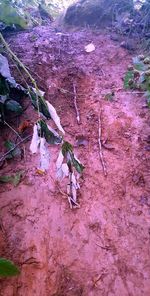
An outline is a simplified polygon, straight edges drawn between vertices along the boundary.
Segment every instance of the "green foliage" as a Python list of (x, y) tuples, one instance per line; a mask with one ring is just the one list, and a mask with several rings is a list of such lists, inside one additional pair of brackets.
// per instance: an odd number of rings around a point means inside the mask
[(64, 142), (62, 146), (62, 153), (64, 157), (66, 157), (68, 165), (70, 168), (70, 164), (75, 168), (77, 172), (81, 174), (83, 171), (84, 167), (80, 162), (75, 156), (73, 152), (73, 146), (68, 142)]
[(124, 81), (124, 86), (126, 89), (130, 88), (134, 89), (138, 89), (144, 91), (145, 91), (145, 96), (147, 99), (147, 104), (149, 108), (150, 106), (150, 57), (145, 57), (142, 55), (138, 56), (133, 58), (133, 70), (128, 71), (125, 76)]
[(7, 102), (6, 100), (5, 106), (8, 111), (10, 111), (20, 114), (18, 113), (22, 113), (22, 109), (23, 110), (20, 104), (17, 102), (13, 100), (8, 100)]
[(40, 127), (39, 132), (38, 130), (39, 134), (39, 137), (44, 137), (46, 139), (47, 143), (52, 144), (60, 144), (62, 141), (62, 137), (60, 137), (58, 133), (51, 128), (47, 126), (46, 122), (43, 120), (39, 120), (38, 123)]
[(42, 22), (43, 15), (49, 18), (53, 17), (53, 18), (57, 17), (60, 12), (67, 7), (74, 1), (72, 0), (51, 0), (47, 1), (39, 0), (15, 0), (17, 1), (11, 0), (0, 0), (0, 22), (3, 23), (3, 29), (7, 26), (16, 25), (22, 28), (22, 29), (26, 29), (33, 26), (34, 25), (40, 25)]
[[(74, 173), (74, 167), (77, 172), (81, 174), (84, 168), (84, 167), (76, 157), (73, 152), (73, 148), (71, 144), (67, 142), (63, 142), (63, 137), (59, 135), (56, 131), (49, 126), (46, 121), (42, 119), (44, 115), (45, 119), (52, 119), (61, 134), (65, 135), (65, 131), (61, 125), (60, 119), (54, 107), (50, 102), (45, 100), (44, 96), (44, 92), (39, 89), (34, 79), (24, 65), (11, 50), (0, 32), (0, 39), (2, 43), (14, 62), (23, 70), (31, 81), (34, 88), (28, 86), (28, 92), (24, 89), (25, 94), (28, 94), (30, 98), (33, 105), (38, 112), (38, 119), (33, 128), (33, 134), (30, 146), (30, 151), (33, 153), (37, 153), (39, 150), (40, 156), (40, 171), (45, 172), (49, 167), (49, 162), (50, 158), (49, 152), (47, 148), (46, 142), (50, 144), (59, 144), (63, 143), (56, 165), (57, 169), (60, 170), (61, 176), (69, 176), (70, 186), (69, 184), (68, 198), (70, 201), (70, 205), (72, 209), (72, 202), (74, 206), (79, 206), (76, 202), (76, 190), (80, 188)], [(9, 82), (14, 88), (14, 84), (18, 87), (14, 79), (11, 75), (9, 69), (8, 62), (6, 58), (2, 56), (1, 61), (0, 74), (2, 77), (3, 81), (1, 89), (2, 94), (1, 97), (1, 105), (5, 107), (7, 103), (8, 97), (10, 97), (9, 88)], [(0, 182), (5, 183), (11, 182), (16, 187), (22, 178), (23, 172), (19, 172), (14, 175), (8, 176), (0, 176)], [(17, 111), (18, 105), (13, 103), (11, 99), (9, 99), (9, 108), (12, 111)], [(14, 144), (9, 141), (5, 143), (7, 149), (14, 149)], [(1, 116), (4, 116), (4, 107), (1, 112)], [(14, 157), (16, 155), (8, 153), (10, 157)], [(64, 157), (67, 163), (63, 165), (63, 161)], [(19, 153), (15, 148), (14, 153)]]
[(45, 104), (44, 93), (40, 91), (40, 92), (33, 88), (30, 88), (29, 91), (29, 95), (31, 99), (32, 104), (36, 110), (37, 110), (41, 113), (48, 119), (52, 118), (51, 117), (51, 116), (48, 109), (46, 102)]
[(66, 156), (67, 152), (70, 152), (68, 151), (72, 152), (73, 151), (73, 147), (69, 142), (65, 141), (62, 146), (62, 153), (64, 157)]
[(125, 74), (124, 81), (124, 88), (126, 89), (133, 88), (133, 83), (134, 75), (133, 71), (129, 71)]
[(27, 14), (23, 13), (20, 8), (13, 5), (12, 1), (6, 1), (2, 0), (4, 1), (0, 1), (0, 21), (5, 23), (7, 25), (12, 25), (14, 24), (18, 25), (24, 29), (26, 29), (28, 27), (29, 19), (27, 16)]
[(0, 258), (0, 277), (10, 277), (15, 276), (20, 274), (20, 271), (19, 271), (18, 267), (15, 266), (13, 262), (10, 261), (3, 258)]
[[(11, 159), (16, 157), (21, 156), (21, 149), (18, 147), (17, 147), (5, 157), (8, 159)], [(15, 146), (15, 145), (12, 141), (8, 140), (5, 142), (5, 146), (8, 151), (14, 148)]]
[(14, 185), (15, 187), (19, 185), (17, 184), (19, 184), (24, 173), (24, 171), (18, 171), (18, 172), (12, 175), (10, 175), (0, 176), (0, 182), (3, 183), (10, 183)]

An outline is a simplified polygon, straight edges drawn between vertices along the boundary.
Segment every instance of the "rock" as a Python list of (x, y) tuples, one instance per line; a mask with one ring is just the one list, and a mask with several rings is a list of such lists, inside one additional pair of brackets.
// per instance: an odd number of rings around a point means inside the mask
[(114, 5), (116, 6), (120, 13), (126, 11), (133, 6), (133, 2), (131, 0), (125, 1), (127, 0), (94, 0), (96, 1), (90, 0), (79, 0), (68, 8), (65, 15), (64, 20), (66, 24), (78, 26), (93, 25), (104, 27), (112, 24), (112, 20), (114, 20), (115, 14)]

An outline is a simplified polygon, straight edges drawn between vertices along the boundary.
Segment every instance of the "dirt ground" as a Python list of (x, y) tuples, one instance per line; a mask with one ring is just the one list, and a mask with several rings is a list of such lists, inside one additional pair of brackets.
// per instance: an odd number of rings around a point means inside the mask
[[(46, 97), (57, 109), (68, 140), (74, 145), (76, 154), (85, 166), (83, 176), (80, 180), (81, 187), (78, 198), (81, 208), (71, 210), (66, 197), (61, 193), (55, 179), (55, 163), (59, 150), (58, 146), (49, 148), (52, 157), (50, 168), (46, 175), (42, 176), (37, 175), (36, 170), (39, 160), (39, 155), (33, 156), (29, 151), (29, 141), (26, 145), (25, 159), (13, 161), (4, 166), (0, 173), (10, 174), (20, 169), (25, 170), (25, 176), (17, 188), (7, 184), (0, 187), (0, 255), (14, 261), (21, 268), (21, 275), (12, 279), (0, 280), (0, 296), (138, 296), (150, 296), (150, 218), (149, 163), (148, 163), (150, 147), (149, 111), (145, 106), (145, 100), (138, 92), (124, 91), (123, 86), (123, 77), (132, 58), (131, 54), (107, 35), (89, 31), (71, 32), (61, 35), (47, 27), (35, 28), (32, 32), (20, 33), (12, 36), (8, 40), (12, 49), (30, 70), (32, 74), (38, 82), (39, 87), (46, 92)], [(101, 112), (102, 140), (108, 144), (102, 147), (108, 175), (104, 176), (99, 156), (98, 135), (98, 123), (99, 114)], [(20, 119), (15, 121), (14, 127), (27, 118), (33, 124), (37, 115), (29, 105), (25, 112)], [(74, 106), (73, 83), (77, 86), (77, 100), (82, 124), (78, 125)], [(96, 50), (90, 53), (85, 53), (84, 46), (91, 42), (94, 43)], [(113, 91), (115, 93), (113, 101), (106, 100), (105, 95)], [(5, 130), (2, 136), (3, 140), (10, 135), (10, 131)], [(65, 192), (65, 184), (59, 184), (61, 190)], [(28, 135), (31, 131), (25, 131)]]

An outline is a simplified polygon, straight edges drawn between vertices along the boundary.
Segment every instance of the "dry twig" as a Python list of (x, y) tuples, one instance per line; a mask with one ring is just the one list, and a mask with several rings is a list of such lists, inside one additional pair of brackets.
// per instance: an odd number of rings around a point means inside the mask
[(80, 123), (80, 116), (77, 104), (77, 96), (76, 87), (75, 83), (73, 83), (73, 87), (74, 97), (74, 107), (75, 105), (76, 116), (78, 124)]
[(18, 132), (10, 125), (4, 120), (4, 124), (8, 126), (17, 136), (17, 138), (18, 136), (21, 141), (22, 139)]
[(99, 106), (99, 111), (98, 126), (98, 135), (99, 151), (99, 155), (103, 170), (104, 175), (107, 176), (107, 171), (106, 166), (103, 155), (102, 150), (102, 144), (101, 137), (102, 133), (101, 120), (101, 113), (100, 108)]

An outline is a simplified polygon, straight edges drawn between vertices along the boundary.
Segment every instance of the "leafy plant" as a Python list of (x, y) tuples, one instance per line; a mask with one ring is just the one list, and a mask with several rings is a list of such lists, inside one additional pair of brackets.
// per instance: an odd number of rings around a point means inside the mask
[[(69, 177), (69, 189), (67, 190), (68, 198), (71, 207), (78, 206), (76, 199), (76, 190), (80, 188), (76, 178), (74, 170), (80, 175), (83, 171), (84, 167), (77, 158), (74, 153), (72, 145), (68, 142), (64, 141), (65, 132), (61, 124), (60, 119), (53, 105), (44, 98), (44, 93), (38, 87), (36, 82), (24, 65), (18, 58), (11, 50), (6, 42), (0, 32), (0, 39), (6, 50), (11, 58), (15, 63), (28, 77), (30, 79), (33, 86), (28, 86), (28, 91), (23, 89), (23, 90), (30, 98), (33, 105), (35, 109), (38, 113), (38, 119), (35, 123), (33, 129), (33, 134), (31, 143), (30, 150), (33, 154), (39, 152), (40, 156), (40, 165), (38, 169), (40, 172), (44, 172), (49, 169), (50, 158), (50, 154), (48, 150), (47, 144), (62, 144), (62, 145), (56, 165), (58, 172), (59, 168), (63, 174), (63, 177)], [(6, 83), (11, 81), (12, 85), (18, 86), (13, 77), (11, 76), (9, 68), (7, 59), (4, 57), (2, 57), (1, 69), (1, 73), (5, 79)], [(20, 181), (21, 175), (17, 175), (13, 176), (4, 176), (0, 177), (0, 182), (11, 182), (16, 186)], [(47, 122), (47, 120), (53, 120), (59, 132), (56, 132)], [(11, 145), (10, 150), (12, 147), (13, 143), (7, 141), (7, 147)], [(64, 175), (62, 168), (64, 169), (63, 160), (64, 162), (66, 171)], [(9, 84), (6, 94), (9, 95)], [(22, 90), (21, 86), (18, 87), (18, 88)], [(15, 150), (12, 152), (17, 153)], [(1, 112), (2, 116), (4, 114)]]
[(0, 29), (4, 30), (6, 28), (10, 26), (14, 28), (17, 26), (23, 29), (26, 29), (32, 26), (42, 24), (43, 16), (45, 17), (43, 18), (49, 18), (49, 20), (52, 20), (52, 18), (56, 18), (62, 10), (63, 10), (69, 6), (74, 0), (51, 0), (47, 1), (41, 0), (15, 0), (17, 1), (11, 0), (0, 0)]
[(18, 268), (18, 267), (15, 266), (14, 263), (9, 260), (7, 260), (4, 258), (0, 258), (0, 277), (10, 277), (15, 276), (20, 274), (20, 272)]
[(15, 143), (11, 142), (13, 141), (8, 140), (5, 142), (5, 146), (7, 150), (7, 151), (12, 150), (10, 149), (15, 148), (12, 152), (9, 153), (6, 157), (7, 159), (11, 159), (22, 155), (20, 154), (22, 153), (20, 148), (18, 147), (14, 148), (16, 147), (15, 146)]
[(133, 71), (129, 70), (125, 75), (124, 80), (124, 87), (125, 89), (132, 88), (130, 89), (134, 88), (134, 75)]
[(150, 57), (146, 57), (142, 55), (140, 55), (138, 56), (133, 58), (133, 65), (128, 67), (129, 69), (129, 70), (126, 74), (124, 80), (124, 86), (127, 90), (129, 88), (134, 89), (138, 89), (145, 92), (145, 96), (147, 99), (147, 104), (149, 108), (150, 106)]

